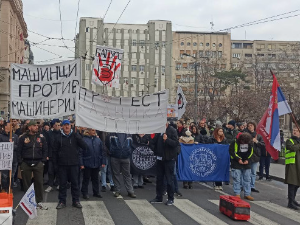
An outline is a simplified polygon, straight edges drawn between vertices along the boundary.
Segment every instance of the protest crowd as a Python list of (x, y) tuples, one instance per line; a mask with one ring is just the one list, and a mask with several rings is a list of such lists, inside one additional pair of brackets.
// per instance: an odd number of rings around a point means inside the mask
[[(89, 199), (88, 187), (91, 181), (93, 197), (102, 198), (101, 192), (111, 191), (115, 197), (119, 197), (121, 193), (122, 180), (129, 197), (136, 198), (135, 189), (144, 187), (145, 183), (151, 183), (154, 178), (153, 174), (144, 174), (131, 170), (131, 163), (130, 158), (133, 150), (138, 146), (148, 146), (154, 153), (156, 160), (156, 196), (150, 203), (162, 203), (164, 195), (167, 195), (166, 205), (172, 205), (174, 201), (174, 195), (181, 197), (180, 187), (177, 174), (178, 170), (177, 158), (181, 150), (181, 143), (186, 145), (193, 144), (208, 144), (229, 145), (230, 167), (234, 195), (241, 198), (241, 192), (244, 192), (243, 197), (247, 200), (254, 201), (253, 193), (259, 193), (255, 186), (256, 177), (258, 168), (259, 180), (265, 179), (263, 175), (265, 171), (267, 181), (271, 180), (269, 171), (271, 159), (261, 135), (256, 133), (256, 123), (252, 121), (245, 123), (236, 123), (233, 119), (226, 123), (219, 121), (209, 125), (203, 120), (197, 123), (183, 120), (167, 122), (165, 133), (141, 134), (108, 133), (89, 128), (75, 127), (75, 122), (73, 118), (63, 120), (55, 119), (49, 121), (37, 120), (19, 120), (13, 119), (6, 121), (1, 118), (0, 123), (0, 142), (14, 142), (14, 155), (12, 173), (12, 183), (14, 188), (27, 191), (32, 182), (35, 186), (37, 209), (48, 209), (43, 203), (44, 192), (58, 191), (58, 210), (66, 207), (67, 190), (71, 187), (72, 207), (81, 208), (80, 198)], [(292, 137), (286, 141), (286, 182), (288, 186), (288, 208), (297, 209), (300, 205), (295, 199), (296, 193), (300, 183), (297, 169), (300, 165), (299, 150), (300, 152), (300, 132), (294, 128)], [(1, 171), (1, 190), (8, 192), (9, 180), (8, 171)], [(182, 184), (184, 189), (193, 189), (193, 180), (184, 180)], [(223, 182), (216, 180), (214, 184), (214, 190), (222, 190)], [(12, 125), (12, 139), (8, 136)], [(229, 181), (223, 183), (229, 186)]]

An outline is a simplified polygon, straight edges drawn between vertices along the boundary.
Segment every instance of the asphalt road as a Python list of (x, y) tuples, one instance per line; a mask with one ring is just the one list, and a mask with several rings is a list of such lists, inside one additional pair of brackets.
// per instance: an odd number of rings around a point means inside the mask
[[(157, 204), (151, 205), (148, 201), (155, 197), (155, 179), (153, 178), (153, 183), (145, 185), (145, 189), (136, 189), (137, 199), (132, 199), (128, 197), (124, 187), (122, 191), (123, 197), (115, 198), (111, 191), (102, 192), (103, 198), (99, 200), (93, 197), (88, 200), (81, 199), (83, 210), (71, 207), (71, 194), (69, 189), (68, 192), (67, 207), (60, 210), (56, 210), (58, 191), (53, 191), (49, 193), (45, 193), (44, 199), (49, 208), (48, 210), (38, 210), (38, 216), (35, 220), (30, 220), (20, 207), (16, 210), (15, 225), (85, 225), (89, 224), (93, 225), (98, 224), (136, 225), (141, 224), (153, 225), (172, 224), (181, 225), (186, 224), (190, 225), (203, 224), (245, 224), (245, 222), (238, 221), (234, 221), (219, 212), (218, 205), (219, 196), (226, 194), (233, 195), (232, 185), (223, 185), (224, 192), (213, 190), (212, 183), (194, 183), (194, 189), (188, 190), (182, 188), (182, 182), (179, 183), (183, 197), (176, 197), (174, 206), (167, 206), (164, 204)], [(277, 181), (267, 181), (257, 181), (256, 188), (261, 192), (251, 194), (256, 199), (251, 203), (251, 220), (247, 223), (264, 225), (287, 224), (300, 224), (300, 213), (286, 208), (287, 204), (287, 185)], [(23, 194), (17, 187), (14, 191), (14, 205), (17, 205)], [(90, 195), (92, 195), (91, 186), (90, 188)]]

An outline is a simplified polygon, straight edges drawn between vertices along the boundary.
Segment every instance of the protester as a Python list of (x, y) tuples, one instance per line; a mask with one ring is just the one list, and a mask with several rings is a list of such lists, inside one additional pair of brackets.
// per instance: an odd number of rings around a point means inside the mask
[(84, 136), (83, 140), (87, 143), (87, 147), (86, 151), (82, 151), (82, 155), (80, 165), (83, 165), (83, 175), (82, 186), (81, 191), (84, 199), (89, 199), (88, 192), (88, 186), (91, 179), (92, 182), (93, 192), (93, 196), (95, 197), (102, 198), (99, 191), (99, 175), (100, 167), (104, 167), (106, 162), (105, 154), (103, 144), (99, 137), (96, 136), (96, 130), (92, 129), (88, 129)]
[(42, 203), (43, 199), (43, 175), (44, 163), (46, 162), (47, 152), (48, 151), (47, 147), (47, 143), (45, 138), (42, 134), (38, 133), (38, 126), (36, 121), (31, 120), (28, 125), (28, 132), (27, 132), (19, 138), (18, 149), (18, 162), (20, 165), (24, 189), (25, 193), (31, 185), (32, 177), (32, 173), (34, 178), (34, 187), (36, 196), (37, 208), (40, 209), (49, 209)]
[(261, 149), (261, 154), (259, 166), (259, 180), (262, 180), (263, 178), (263, 173), (265, 168), (266, 178), (266, 180), (269, 181), (273, 180), (270, 177), (269, 171), (271, 162), (271, 156), (267, 150), (266, 151), (266, 147)]
[(215, 124), (215, 127), (218, 128), (222, 128), (222, 122), (218, 120), (217, 120)]
[[(150, 145), (151, 137), (149, 134), (136, 134), (132, 136), (133, 141), (133, 145), (134, 149), (141, 145), (145, 145), (149, 146)], [(144, 188), (143, 183), (143, 175), (141, 174), (133, 174), (133, 187), (134, 189), (141, 188), (143, 189)]]
[(256, 133), (256, 123), (254, 122), (248, 122), (247, 125), (247, 129), (244, 131), (248, 133), (252, 136), (254, 145), (254, 150), (251, 162), (251, 191), (259, 193), (259, 192), (255, 187), (255, 183), (257, 171), (258, 162), (260, 161), (261, 153), (263, 151), (265, 151), (265, 144), (261, 135)]
[(132, 149), (132, 139), (131, 135), (123, 133), (110, 133), (106, 138), (106, 145), (109, 150), (110, 155), (111, 159), (111, 165), (112, 173), (116, 191), (114, 194), (115, 197), (119, 197), (121, 189), (121, 176), (123, 176), (125, 187), (128, 193), (128, 196), (132, 198), (136, 198), (133, 188), (131, 180), (130, 167), (130, 157)]
[(4, 130), (4, 128), (5, 124), (4, 126), (5, 121), (1, 116), (0, 118), (0, 135)]
[(188, 130), (184, 127), (185, 123), (181, 120), (178, 120), (177, 123), (177, 133), (178, 137), (185, 136), (185, 132)]
[[(0, 142), (11, 142), (11, 140), (14, 144), (13, 154), (12, 171), (12, 183), (14, 183), (14, 176), (17, 170), (18, 162), (17, 156), (18, 150), (17, 152), (18, 146), (18, 137), (16, 134), (12, 134), (12, 139), (10, 139), (10, 128), (11, 124), (6, 122), (4, 122), (3, 125), (4, 130), (3, 131), (1, 135), (0, 133)], [(8, 170), (6, 171), (1, 171), (1, 182), (0, 182), (2, 187), (1, 188), (7, 192), (8, 192), (9, 186), (9, 172)]]
[(70, 121), (65, 119), (62, 123), (62, 128), (61, 132), (55, 141), (53, 150), (52, 154), (55, 155), (53, 158), (56, 162), (53, 162), (59, 166), (58, 172), (59, 170), (59, 202), (56, 209), (61, 209), (66, 207), (67, 187), (67, 182), (69, 181), (71, 182), (72, 206), (78, 208), (82, 208), (79, 199), (80, 192), (79, 189), (79, 165), (82, 169), (84, 165), (80, 165), (82, 155), (81, 153), (81, 149), (85, 151), (87, 150), (87, 145), (83, 140), (81, 136), (71, 129)]
[(19, 124), (19, 121), (15, 119), (11, 119), (12, 127), (13, 132), (18, 136), (19, 136), (25, 132), (22, 132), (22, 130)]
[[(49, 132), (50, 128), (50, 124), (47, 122), (45, 122), (39, 126), (43, 127), (41, 129), (41, 133), (46, 139), (48, 151), (47, 160), (44, 166), (44, 170), (43, 175), (46, 176), (44, 175), (48, 174), (48, 169), (49, 165), (48, 160), (49, 157), (48, 157), (50, 149), (51, 149), (51, 142)], [(43, 184), (48, 184), (48, 182), (47, 182)]]
[(204, 135), (200, 134), (198, 129), (197, 126), (193, 125), (192, 127), (191, 125), (191, 129), (192, 137), (194, 137), (194, 140), (195, 144), (202, 143), (206, 143), (208, 139), (208, 137), (206, 136), (202, 136)]
[[(179, 137), (179, 141), (180, 143), (189, 144), (194, 144), (195, 140), (194, 142), (194, 137), (193, 137), (191, 132), (190, 131), (186, 131), (184, 136)], [(188, 189), (193, 189), (193, 182), (191, 181), (184, 181), (183, 184), (183, 188)], [(176, 177), (175, 178), (176, 180)], [(176, 193), (176, 190), (175, 191)]]
[(166, 177), (167, 183), (167, 189), (168, 199), (165, 205), (173, 205), (174, 201), (174, 172), (175, 164), (177, 156), (177, 152), (179, 144), (176, 130), (167, 123), (166, 125), (166, 129), (165, 133), (160, 134), (156, 135), (154, 143), (156, 143), (155, 154), (157, 157), (157, 166), (156, 189), (156, 196), (150, 203), (162, 203), (163, 199), (164, 185), (164, 180)]
[(251, 195), (251, 189), (250, 185), (251, 179), (251, 159), (253, 155), (253, 145), (252, 140), (253, 140), (252, 136), (248, 133), (240, 133), (235, 141), (230, 144), (229, 151), (231, 158), (231, 168), (232, 168), (231, 172), (233, 180), (233, 189), (236, 196), (240, 198), (241, 186), (241, 178), (243, 178), (244, 198), (248, 200), (253, 201), (254, 199)]
[(295, 199), (297, 191), (300, 185), (300, 169), (299, 171), (300, 165), (300, 132), (298, 128), (294, 128), (292, 137), (286, 141), (285, 160), (286, 167), (285, 170), (285, 183), (288, 184), (288, 208), (294, 209), (297, 210), (299, 209), (300, 205)]
[(245, 130), (244, 124), (240, 122), (241, 123), (237, 123), (238, 131), (239, 132), (244, 132)]
[(198, 126), (200, 134), (204, 136), (209, 136), (209, 131), (206, 124), (204, 120), (201, 120), (199, 123), (199, 128)]
[(235, 129), (235, 122), (236, 121), (232, 120), (228, 122), (227, 129), (225, 131), (225, 136), (229, 144), (233, 142), (234, 141), (236, 137), (239, 132)]
[[(212, 137), (210, 139), (209, 137), (208, 143), (211, 144), (228, 144), (227, 140), (226, 139), (222, 128), (216, 128), (213, 133)], [(218, 190), (223, 190), (222, 186), (222, 182), (215, 182), (214, 185), (215, 183), (215, 188), (213, 189)]]

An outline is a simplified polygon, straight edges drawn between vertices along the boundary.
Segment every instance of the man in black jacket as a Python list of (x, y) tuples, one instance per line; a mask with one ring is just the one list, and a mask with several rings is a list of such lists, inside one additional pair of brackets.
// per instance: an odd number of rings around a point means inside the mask
[(28, 130), (30, 130), (19, 137), (18, 150), (18, 163), (21, 164), (20, 166), (22, 177), (23, 184), (25, 193), (31, 185), (32, 174), (33, 172), (34, 180), (34, 187), (36, 195), (37, 208), (42, 209), (49, 209), (41, 203), (43, 200), (43, 175), (44, 163), (46, 162), (47, 152), (48, 151), (46, 139), (43, 135), (38, 133), (38, 125), (36, 121), (31, 120), (28, 125)]
[[(3, 131), (1, 135), (0, 133), (0, 142), (10, 142), (10, 141), (14, 142), (13, 156), (12, 171), (12, 183), (14, 183), (14, 175), (16, 172), (18, 164), (17, 157), (18, 138), (19, 137), (15, 134), (12, 134), (12, 140), (10, 140), (10, 123), (4, 122), (3, 125)], [(9, 186), (9, 172), (8, 170), (6, 171), (1, 171), (1, 183), (2, 189), (3, 189), (7, 192), (8, 192)]]
[(167, 182), (167, 186), (168, 200), (165, 205), (173, 205), (174, 201), (174, 178), (173, 173), (174, 175), (175, 164), (177, 156), (177, 151), (179, 143), (177, 133), (177, 131), (167, 123), (166, 126), (166, 132), (161, 134), (157, 134), (154, 140), (155, 145), (156, 143), (155, 153), (157, 157), (157, 167), (156, 190), (156, 198), (149, 202), (154, 203), (162, 203), (163, 199), (164, 185), (164, 178), (166, 177)]
[(79, 179), (78, 181), (79, 173), (79, 167), (84, 168), (83, 165), (78, 165), (80, 164), (81, 150), (86, 151), (87, 147), (81, 136), (71, 129), (70, 121), (65, 119), (62, 123), (62, 129), (61, 134), (57, 138), (55, 142), (52, 154), (55, 155), (53, 159), (56, 161), (59, 167), (59, 202), (56, 209), (61, 209), (66, 207), (67, 188), (67, 184), (68, 180), (71, 182), (72, 206), (78, 208), (82, 208), (79, 199), (80, 192), (79, 187)]

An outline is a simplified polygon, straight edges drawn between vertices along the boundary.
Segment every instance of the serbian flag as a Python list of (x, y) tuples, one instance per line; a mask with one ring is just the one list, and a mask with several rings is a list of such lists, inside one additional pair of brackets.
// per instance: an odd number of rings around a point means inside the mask
[(271, 74), (273, 75), (273, 81), (272, 92), (270, 97), (269, 106), (259, 123), (257, 127), (257, 133), (262, 135), (267, 150), (274, 160), (278, 160), (278, 153), (281, 149), (280, 135), (279, 120), (279, 116), (287, 114), (292, 112), (290, 107), (286, 100), (284, 95), (281, 90), (280, 86), (275, 76), (271, 70)]

